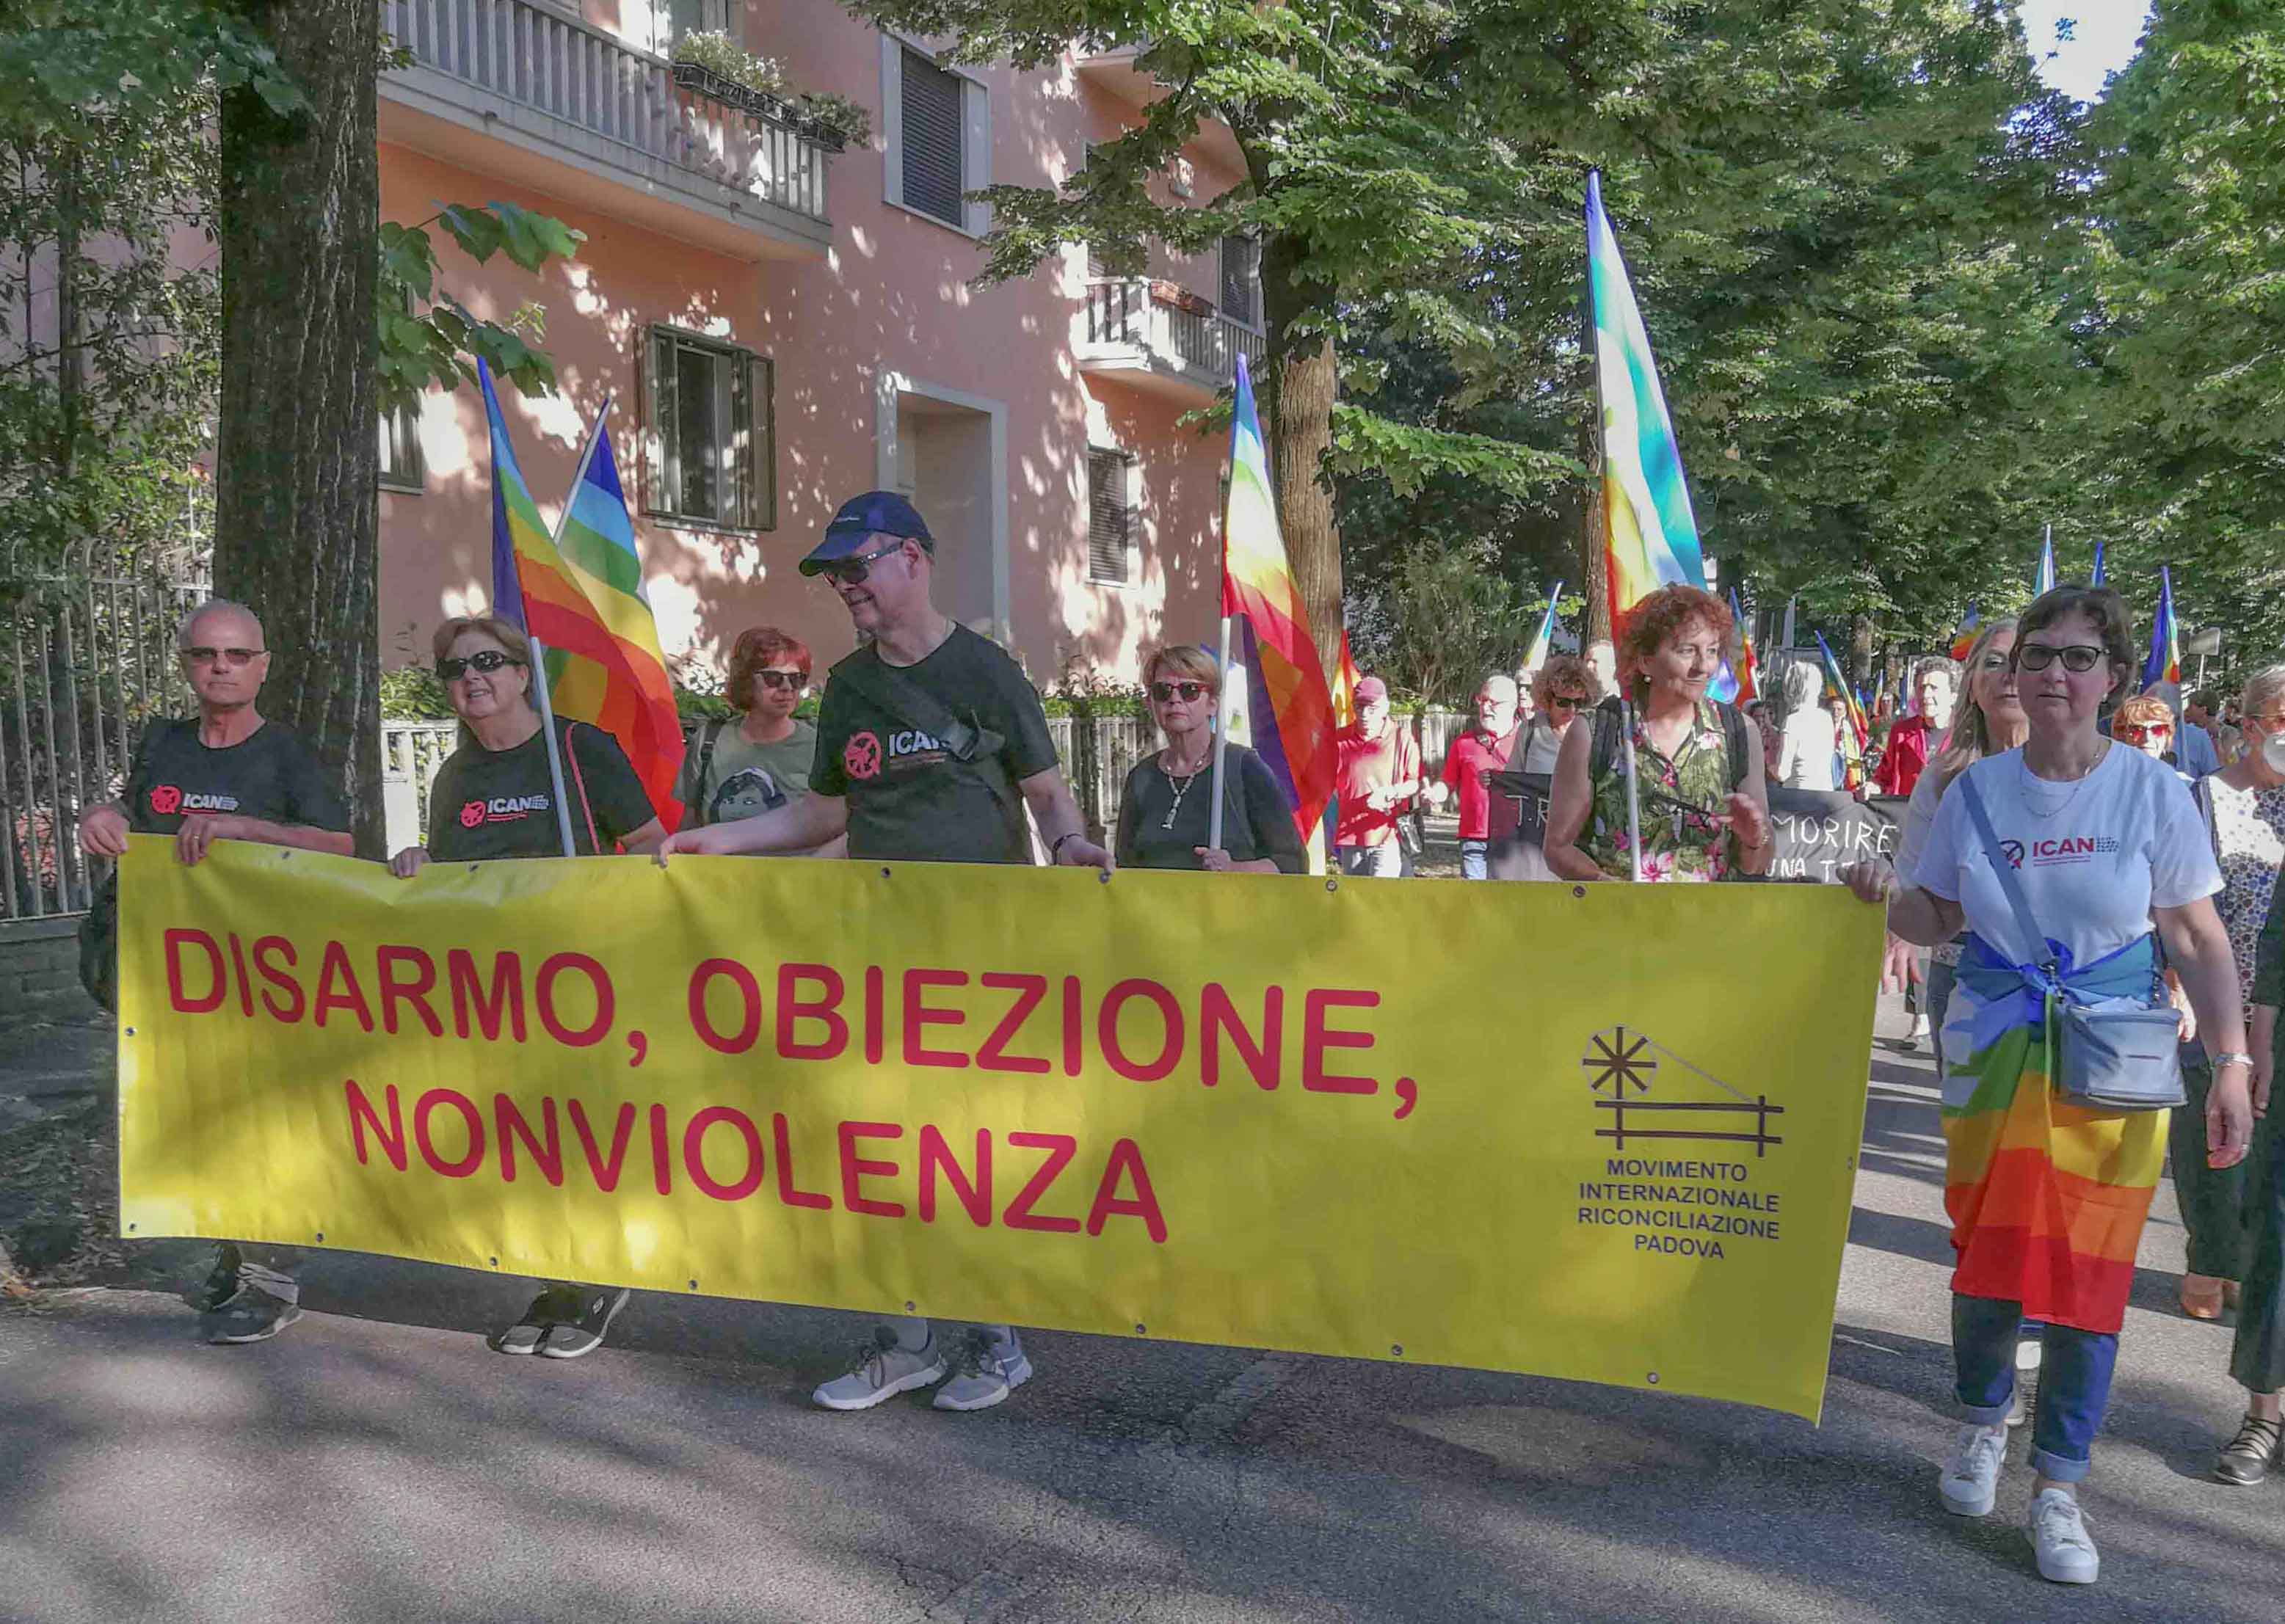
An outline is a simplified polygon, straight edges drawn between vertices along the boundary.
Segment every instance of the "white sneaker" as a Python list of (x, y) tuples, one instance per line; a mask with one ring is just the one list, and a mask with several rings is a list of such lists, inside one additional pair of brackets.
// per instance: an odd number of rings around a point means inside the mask
[(2030, 1528), (2041, 1577), (2060, 1583), (2092, 1584), (2099, 1575), (2099, 1557), (2075, 1496), (2069, 1491), (2053, 1487), (2037, 1494), (2030, 1508)]
[(2020, 1336), (2015, 1349), (2014, 1363), (2018, 1373), (2035, 1374), (2041, 1369), (2043, 1355), (2043, 1338), (2035, 1336), (2029, 1337)]
[(1033, 1375), (1033, 1367), (1018, 1344), (1004, 1345), (985, 1333), (974, 1333), (962, 1360), (959, 1371), (936, 1395), (932, 1404), (938, 1409), (962, 1411), (981, 1409), (999, 1404)]
[(1989, 1514), (1995, 1505), (1998, 1481), (2004, 1461), (2008, 1435), (2006, 1427), (1970, 1424), (1963, 1428), (1939, 1481), (1940, 1496), (1946, 1510), (1959, 1515), (1978, 1517)]
[(1924, 1014), (1915, 1014), (1904, 1039), (1907, 1047), (1912, 1047), (1927, 1040), (1929, 1031), (1928, 1019)]
[(836, 1410), (849, 1411), (870, 1408), (901, 1393), (924, 1387), (945, 1378), (946, 1364), (932, 1336), (922, 1350), (908, 1350), (898, 1345), (892, 1333), (883, 1329), (876, 1331), (873, 1342), (860, 1345), (853, 1368), (847, 1374), (819, 1386), (812, 1395), (818, 1405)]

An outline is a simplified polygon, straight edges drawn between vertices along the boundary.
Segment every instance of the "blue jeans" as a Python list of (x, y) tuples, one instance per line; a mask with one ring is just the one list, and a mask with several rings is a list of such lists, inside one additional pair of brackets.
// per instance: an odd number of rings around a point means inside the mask
[(1462, 878), (1468, 880), (1485, 880), (1488, 878), (1488, 840), (1464, 839), (1459, 842)]
[[(2091, 1466), (2091, 1447), (2107, 1409), (2117, 1350), (2117, 1336), (2049, 1324), (2044, 1329), (2042, 1365), (2033, 1427), (2031, 1463), (2038, 1472), (2053, 1481), (2072, 1483), (2085, 1479)], [(2015, 1386), (2014, 1350), (2024, 1321), (2021, 1303), (1954, 1295), (1952, 1314), (1957, 1397), (1965, 1418), (1983, 1425), (2004, 1425), (2010, 1409)]]

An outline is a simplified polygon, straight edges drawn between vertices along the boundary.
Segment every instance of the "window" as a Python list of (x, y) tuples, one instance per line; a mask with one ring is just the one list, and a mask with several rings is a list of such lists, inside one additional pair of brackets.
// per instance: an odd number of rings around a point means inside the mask
[(1259, 293), (1260, 241), (1254, 237), (1241, 234), (1223, 237), (1221, 245), (1220, 304), (1224, 314), (1246, 326), (1259, 328), (1260, 322)]
[(420, 412), (418, 406), (402, 407), (381, 412), (379, 426), (379, 484), (386, 490), (420, 493), (425, 486), (425, 464), (420, 435)]
[(1091, 447), (1088, 456), (1088, 550), (1090, 579), (1097, 584), (1123, 585), (1130, 584), (1133, 514), (1128, 490), (1132, 459), (1125, 451)]
[[(725, 34), (735, 40), (742, 39), (742, 0), (667, 0), (655, 7), (654, 16), (663, 35), (656, 47), (664, 53), (671, 51), (673, 42), (692, 33), (703, 31)], [(581, 8), (574, 2), (567, 7), (577, 16)]]
[(748, 349), (656, 326), (649, 334), (647, 418), (649, 479), (646, 480), (645, 511), (663, 517), (739, 530), (772, 530), (775, 523), (773, 362)]
[(989, 96), (980, 82), (940, 66), (928, 51), (883, 35), (883, 104), (888, 160), (884, 173), (885, 200), (972, 236), (990, 230), (990, 210), (966, 196), (991, 184)]

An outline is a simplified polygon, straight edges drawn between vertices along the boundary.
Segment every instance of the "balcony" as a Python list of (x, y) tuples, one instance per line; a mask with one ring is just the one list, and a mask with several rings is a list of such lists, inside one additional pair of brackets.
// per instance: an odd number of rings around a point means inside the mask
[(1258, 373), (1266, 355), (1265, 336), (1171, 283), (1141, 278), (1090, 279), (1076, 347), (1081, 373), (1110, 377), (1194, 404), (1206, 400), (1234, 383), (1237, 355), (1245, 354), (1250, 368)]
[(382, 27), (413, 64), (381, 76), (381, 138), (744, 259), (819, 257), (831, 246), (832, 229), (827, 208), (828, 141), (788, 111), (736, 107), (676, 85), (672, 64), (536, 0), (383, 0)]

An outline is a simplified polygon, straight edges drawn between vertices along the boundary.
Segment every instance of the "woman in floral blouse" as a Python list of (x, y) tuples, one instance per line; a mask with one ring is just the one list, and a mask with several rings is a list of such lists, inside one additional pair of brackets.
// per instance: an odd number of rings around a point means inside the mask
[[(2252, 999), (2256, 941), (2261, 931), (2285, 849), (2285, 664), (2265, 669), (2248, 680), (2242, 694), (2244, 749), (2229, 767), (2196, 783), (2193, 792), (2210, 820), (2226, 888), (2215, 899), (2238, 962), (2243, 997)], [(2179, 1291), (2183, 1312), (2194, 1318), (2216, 1320), (2234, 1301), (2245, 1268), (2255, 1215), (2249, 1209), (2253, 1157), (2239, 1167), (2219, 1170), (2206, 1167), (2202, 1121), (2195, 1109), (2174, 1113), (2172, 1153), (2178, 1197), (2188, 1235), (2187, 1267)]]
[[(1645, 596), (1627, 616), (1617, 647), (1620, 673), (1632, 697), (1643, 880), (1657, 882), (1707, 882), (1767, 872), (1773, 845), (1762, 752), (1739, 713), (1707, 697), (1707, 688), (1731, 654), (1732, 619), (1721, 600), (1700, 589), (1672, 584)], [(1620, 706), (1614, 698), (1598, 709), (1591, 726), (1569, 729), (1556, 765), (1544, 853), (1554, 874), (1570, 880), (1629, 879), (1634, 872)]]

